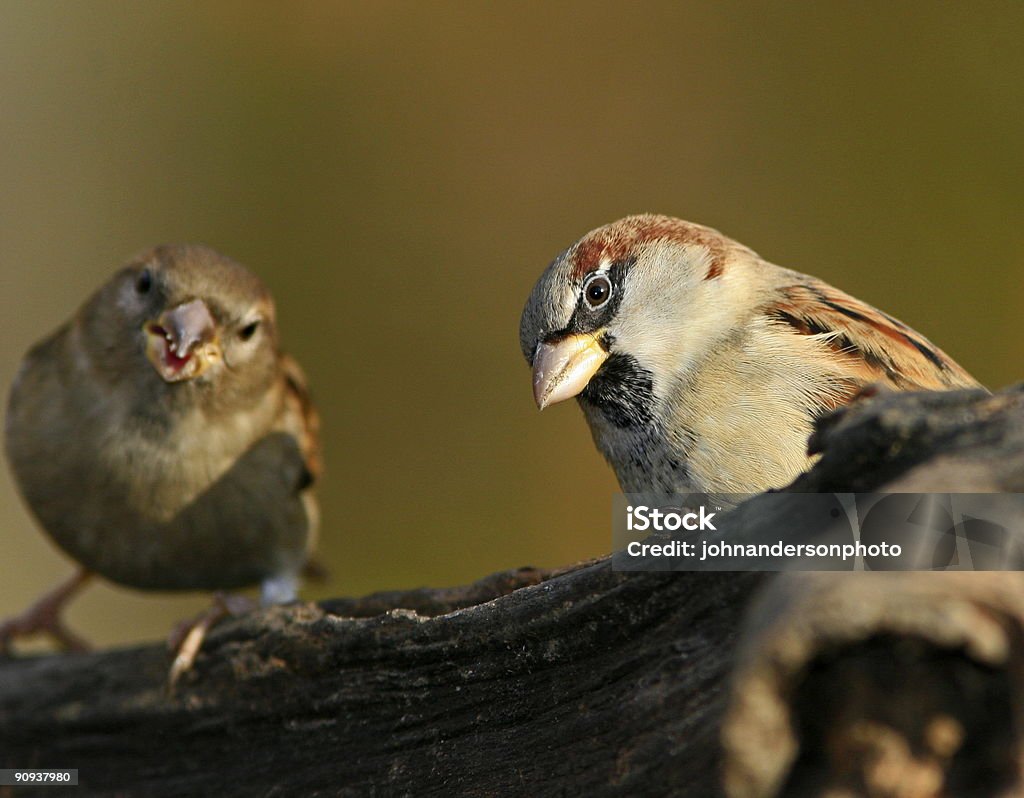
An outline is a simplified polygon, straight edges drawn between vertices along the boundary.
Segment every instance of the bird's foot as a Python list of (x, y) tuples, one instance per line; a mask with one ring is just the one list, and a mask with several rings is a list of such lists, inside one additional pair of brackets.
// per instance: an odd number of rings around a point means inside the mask
[(85, 584), (91, 577), (91, 573), (83, 569), (76, 572), (72, 577), (41, 597), (24, 611), (17, 615), (0, 622), (0, 655), (5, 656), (9, 655), (12, 642), (18, 638), (47, 634), (66, 650), (74, 652), (90, 651), (91, 647), (87, 641), (73, 632), (66, 626), (62, 617), (62, 612), (65, 605)]
[(252, 611), (259, 606), (257, 602), (245, 596), (223, 593), (216, 593), (210, 608), (195, 618), (178, 625), (168, 638), (168, 647), (176, 653), (168, 675), (168, 691), (172, 692), (181, 676), (191, 670), (204, 640), (210, 629), (226, 617), (236, 617)]

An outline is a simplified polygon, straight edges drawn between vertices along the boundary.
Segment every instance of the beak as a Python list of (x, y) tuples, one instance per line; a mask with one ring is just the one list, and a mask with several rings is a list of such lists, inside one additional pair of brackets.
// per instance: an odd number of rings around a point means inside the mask
[(146, 355), (162, 378), (169, 383), (196, 378), (203, 373), (222, 355), (216, 334), (216, 324), (207, 306), (202, 300), (196, 299), (166, 311), (154, 322), (148, 322), (143, 328), (147, 338)]
[(556, 342), (543, 342), (536, 348), (533, 364), (533, 392), (538, 408), (542, 410), (549, 405), (568, 399), (580, 393), (608, 356), (595, 334), (578, 334), (568, 336)]

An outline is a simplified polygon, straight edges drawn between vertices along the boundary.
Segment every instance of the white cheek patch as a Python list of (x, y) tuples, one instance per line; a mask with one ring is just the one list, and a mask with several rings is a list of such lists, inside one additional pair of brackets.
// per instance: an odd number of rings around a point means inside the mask
[(612, 326), (618, 349), (635, 357), (639, 365), (652, 373), (653, 391), (660, 399), (674, 391), (676, 382), (694, 369), (718, 343), (730, 323), (727, 310), (722, 305), (729, 288), (723, 279), (704, 280), (713, 258), (707, 248), (700, 245), (687, 245), (682, 256), (677, 245), (650, 251), (636, 262), (626, 280), (625, 293)]

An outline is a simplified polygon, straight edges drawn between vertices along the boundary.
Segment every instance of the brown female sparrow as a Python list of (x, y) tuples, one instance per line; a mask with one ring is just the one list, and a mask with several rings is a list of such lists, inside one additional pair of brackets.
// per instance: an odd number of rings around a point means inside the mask
[(750, 493), (785, 485), (811, 464), (806, 445), (816, 417), (846, 403), (867, 385), (876, 383), (898, 390), (976, 387), (979, 383), (938, 348), (903, 323), (817, 279), (768, 263), (748, 248), (707, 227), (664, 216), (638, 214), (596, 229), (559, 255), (539, 279), (525, 307), (520, 326), (521, 349), (533, 369), (534, 398), (540, 408), (577, 396), (597, 445), (615, 471), (623, 491)]
[[(295, 597), (296, 580), (316, 537), (317, 505), (310, 487), (319, 471), (318, 421), (297, 363), (280, 351), (273, 300), (263, 283), (243, 266), (202, 245), (160, 246), (132, 260), (99, 289), (69, 322), (28, 351), (10, 394), (5, 425), (6, 454), (26, 503), (52, 540), (82, 566), (76, 575), (23, 614), (0, 626), (0, 650), (15, 636), (46, 630), (67, 647), (80, 648), (83, 643), (61, 623), (60, 610), (93, 572), (121, 585), (150, 590), (228, 590), (261, 583), (264, 602), (283, 602)], [(214, 611), (189, 635), (176, 668), (189, 667), (205, 631), (219, 613)]]

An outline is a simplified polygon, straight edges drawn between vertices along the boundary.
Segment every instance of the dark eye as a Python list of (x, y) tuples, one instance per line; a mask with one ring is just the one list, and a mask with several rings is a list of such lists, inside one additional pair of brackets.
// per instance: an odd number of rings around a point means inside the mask
[(137, 276), (135, 285), (136, 291), (140, 294), (146, 294), (151, 290), (152, 284), (152, 277), (151, 272), (147, 269), (145, 269)]
[(584, 291), (584, 295), (588, 304), (593, 308), (597, 308), (605, 304), (611, 296), (612, 288), (610, 281), (605, 277), (600, 275), (592, 278), (585, 284)]
[(259, 320), (251, 322), (239, 330), (239, 338), (244, 341), (247, 341), (251, 339), (259, 327)]

